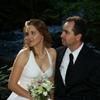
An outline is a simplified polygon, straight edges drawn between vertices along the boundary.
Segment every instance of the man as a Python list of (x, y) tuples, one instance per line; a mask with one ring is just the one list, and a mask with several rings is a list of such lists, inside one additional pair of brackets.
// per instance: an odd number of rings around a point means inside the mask
[[(100, 55), (96, 52), (90, 48), (84, 43), (84, 39), (86, 31), (86, 23), (81, 17), (77, 16), (68, 17), (63, 27), (63, 31), (61, 35), (62, 43), (64, 46), (57, 49), (58, 54), (57, 57), (55, 73), (55, 100), (100, 100)], [(72, 58), (69, 58), (70, 52), (72, 56)], [(71, 63), (72, 61), (72, 64), (68, 64)]]

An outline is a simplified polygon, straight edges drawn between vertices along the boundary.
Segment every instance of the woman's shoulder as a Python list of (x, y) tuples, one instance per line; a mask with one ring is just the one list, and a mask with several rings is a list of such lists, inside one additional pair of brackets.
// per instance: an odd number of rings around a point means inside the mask
[(48, 52), (49, 52), (53, 59), (53, 60), (56, 59), (56, 55), (57, 55), (55, 48), (48, 48)]
[(29, 54), (30, 50), (28, 48), (25, 48), (21, 49), (18, 53), (18, 55), (25, 55)]
[(29, 56), (29, 51), (26, 47), (25, 49), (21, 49), (18, 53), (15, 59), (14, 64), (18, 64), (17, 65), (21, 64), (22, 66), (26, 64), (28, 60)]
[(54, 48), (48, 48), (48, 51), (53, 54), (56, 54), (56, 49)]
[(29, 56), (29, 54), (30, 50), (28, 48), (24, 48), (20, 50), (17, 55), (17, 58), (25, 58)]

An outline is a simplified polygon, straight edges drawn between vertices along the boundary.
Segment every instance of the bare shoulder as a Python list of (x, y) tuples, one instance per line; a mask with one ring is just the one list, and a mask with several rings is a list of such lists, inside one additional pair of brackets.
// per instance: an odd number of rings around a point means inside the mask
[(51, 55), (54, 61), (56, 58), (56, 54), (57, 56), (56, 50), (53, 48), (48, 48), (48, 50)]
[(18, 56), (27, 56), (28, 55), (30, 50), (27, 48), (23, 48), (25, 49), (21, 49), (17, 55)]
[(23, 49), (21, 49), (17, 55), (14, 62), (17, 64), (23, 63), (24, 66), (27, 62), (29, 57), (29, 51), (30, 53), (29, 49), (25, 48)]

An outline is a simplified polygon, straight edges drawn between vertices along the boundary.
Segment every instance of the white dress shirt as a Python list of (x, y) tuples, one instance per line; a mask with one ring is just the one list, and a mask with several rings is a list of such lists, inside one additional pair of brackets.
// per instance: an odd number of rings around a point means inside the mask
[(80, 51), (81, 51), (82, 48), (84, 43), (82, 43), (80, 47), (74, 51), (72, 53), (68, 47), (66, 50), (62, 61), (60, 68), (61, 75), (64, 83), (65, 85), (65, 77), (68, 66), (69, 62), (69, 55), (71, 52), (73, 55), (73, 62), (74, 64), (78, 56)]

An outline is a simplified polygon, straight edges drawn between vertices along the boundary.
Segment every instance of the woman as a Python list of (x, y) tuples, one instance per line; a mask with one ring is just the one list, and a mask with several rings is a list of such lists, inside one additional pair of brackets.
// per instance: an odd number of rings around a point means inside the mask
[(26, 86), (30, 85), (32, 79), (33, 79), (39, 76), (45, 76), (49, 78), (49, 79), (53, 79), (54, 72), (54, 68), (56, 57), (56, 53), (55, 49), (51, 48), (51, 38), (49, 33), (47, 27), (44, 22), (38, 19), (32, 19), (30, 20), (25, 22), (24, 33), (25, 31), (25, 44), (26, 42), (25, 48), (22, 49), (18, 54), (15, 60), (13, 65), (13, 69), (10, 75), (9, 80), (8, 86), (11, 91), (13, 91), (7, 100), (32, 100), (32, 97), (28, 91), (28, 87)]

